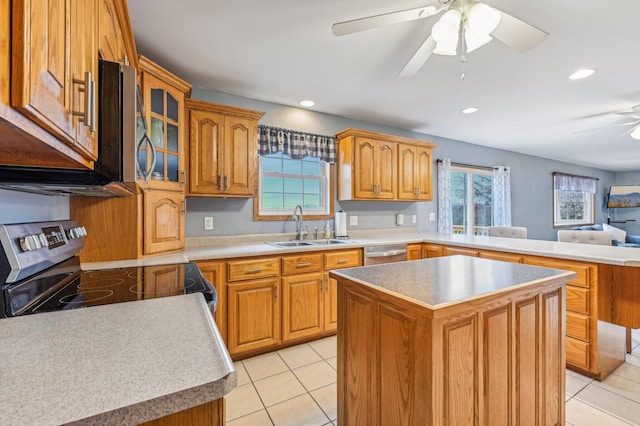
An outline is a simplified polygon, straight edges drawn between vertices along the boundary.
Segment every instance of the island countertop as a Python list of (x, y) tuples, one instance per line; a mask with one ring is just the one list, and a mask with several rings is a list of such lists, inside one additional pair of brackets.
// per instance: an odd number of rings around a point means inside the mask
[(232, 390), (237, 380), (236, 372), (202, 295), (190, 294), (10, 318), (0, 319), (0, 385), (0, 411), (3, 425), (52, 425), (67, 424), (133, 425), (219, 399)]
[(554, 278), (571, 279), (576, 273), (560, 270), (458, 255), (412, 261), (337, 270), (330, 273), (331, 275), (345, 277), (353, 281), (402, 298), (431, 309), (436, 309), (504, 291)]

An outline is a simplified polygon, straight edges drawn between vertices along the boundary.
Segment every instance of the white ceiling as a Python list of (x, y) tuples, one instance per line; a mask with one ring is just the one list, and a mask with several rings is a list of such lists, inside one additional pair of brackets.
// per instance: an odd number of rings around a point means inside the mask
[[(456, 57), (433, 55), (417, 75), (402, 79), (396, 76), (428, 34), (437, 17), (389, 26), (340, 37), (334, 36), (330, 27), (336, 22), (432, 4), (437, 0), (179, 0), (127, 0), (139, 51), (194, 85), (265, 101), (295, 106), (303, 99), (314, 99), (318, 111), (467, 142), (613, 171), (640, 171), (640, 143), (623, 134), (629, 125), (584, 132), (588, 130), (630, 122), (629, 118), (612, 113), (640, 104), (640, 0), (485, 0), (486, 3), (550, 33), (549, 37), (534, 49), (522, 54), (495, 40), (468, 55), (465, 65)], [(568, 81), (568, 74), (583, 67), (596, 67), (598, 72), (586, 80)], [(476, 114), (464, 115), (459, 112), (470, 105), (480, 109)]]

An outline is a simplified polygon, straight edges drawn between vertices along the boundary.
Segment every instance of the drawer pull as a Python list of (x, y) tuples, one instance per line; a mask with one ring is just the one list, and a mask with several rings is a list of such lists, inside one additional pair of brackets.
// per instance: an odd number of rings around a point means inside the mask
[(305, 262), (307, 263), (301, 263), (297, 264), (296, 268), (305, 268), (311, 266), (311, 263), (309, 262)]
[(249, 269), (245, 272), (248, 274), (253, 274), (262, 272), (265, 269), (261, 268), (256, 268), (252, 269)]
[(349, 259), (340, 259), (336, 262), (339, 264), (342, 264), (347, 263), (351, 260)]

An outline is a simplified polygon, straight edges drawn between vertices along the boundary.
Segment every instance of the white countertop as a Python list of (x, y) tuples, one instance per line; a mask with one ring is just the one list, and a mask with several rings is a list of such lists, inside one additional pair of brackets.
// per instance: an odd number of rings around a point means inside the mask
[(110, 425), (133, 425), (221, 398), (235, 387), (237, 378), (233, 365), (203, 297), (199, 293), (63, 311), (0, 319), (0, 422), (3, 426), (16, 425), (56, 425), (68, 423)]
[(547, 281), (560, 279), (567, 280), (576, 276), (574, 272), (458, 255), (407, 262), (402, 262), (337, 270), (329, 273), (333, 276), (344, 277), (361, 284), (405, 299), (433, 310), (498, 293)]
[(104, 262), (83, 263), (83, 269), (97, 269), (152, 265), (253, 256), (278, 255), (293, 253), (345, 249), (396, 243), (432, 243), (523, 254), (617, 265), (640, 267), (640, 248), (607, 246), (527, 239), (519, 239), (483, 236), (470, 236), (458, 234), (423, 233), (392, 229), (361, 231), (352, 234), (352, 239), (343, 244), (281, 248), (265, 243), (265, 241), (284, 241), (292, 239), (290, 234), (207, 237), (188, 238), (187, 247), (184, 251), (132, 260)]

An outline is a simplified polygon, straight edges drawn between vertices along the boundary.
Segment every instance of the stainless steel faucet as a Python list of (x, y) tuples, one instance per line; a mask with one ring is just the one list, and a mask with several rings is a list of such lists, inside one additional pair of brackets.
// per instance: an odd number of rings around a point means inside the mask
[(305, 229), (303, 229), (303, 210), (301, 205), (297, 205), (294, 210), (293, 214), (292, 219), (297, 222), (296, 227), (296, 240), (303, 240), (309, 233), (308, 226), (304, 226)]

